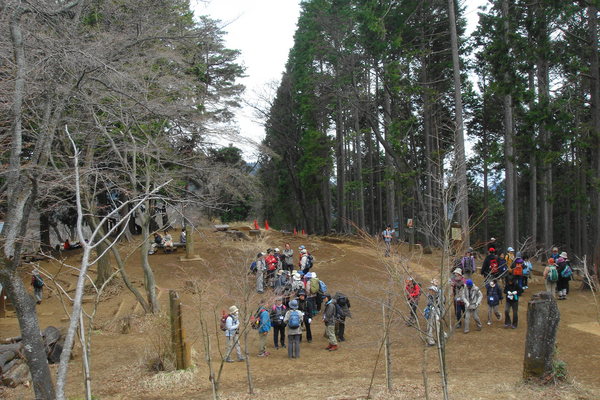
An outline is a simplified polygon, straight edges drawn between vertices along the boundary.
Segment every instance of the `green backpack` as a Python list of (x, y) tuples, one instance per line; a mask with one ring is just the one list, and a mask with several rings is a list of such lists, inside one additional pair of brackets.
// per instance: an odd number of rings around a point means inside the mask
[(556, 266), (550, 266), (549, 268), (549, 272), (547, 276), (547, 280), (551, 282), (557, 282), (558, 280), (558, 272)]
[(316, 294), (320, 289), (320, 282), (318, 278), (311, 278), (310, 281), (310, 293), (312, 294)]

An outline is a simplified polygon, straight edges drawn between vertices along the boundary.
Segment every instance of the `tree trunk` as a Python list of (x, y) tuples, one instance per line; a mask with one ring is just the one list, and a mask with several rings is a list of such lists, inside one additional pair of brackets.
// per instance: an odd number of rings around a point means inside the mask
[(535, 378), (542, 379), (552, 372), (556, 343), (556, 336), (560, 319), (560, 314), (558, 306), (552, 295), (547, 292), (541, 292), (534, 295), (532, 299), (528, 302), (527, 317), (527, 330), (525, 348), (525, 354), (523, 374), (523, 379)]
[[(386, 151), (385, 158), (385, 172), (384, 176), (386, 184), (386, 223), (393, 227), (395, 220), (395, 209), (394, 205), (395, 199), (395, 193), (394, 170), (392, 160), (392, 155)], [(384, 91), (384, 129), (386, 141), (391, 142), (392, 138), (390, 132), (392, 122), (391, 113), (391, 101), (389, 89), (385, 83), (383, 85)]]
[(342, 114), (341, 96), (338, 92), (336, 115), (336, 141), (335, 152), (337, 176), (337, 203), (338, 225), (339, 232), (347, 233), (347, 221), (345, 195), (345, 171), (346, 167), (344, 147), (344, 140)]
[(159, 306), (156, 293), (156, 285), (153, 272), (148, 260), (148, 253), (150, 246), (149, 240), (150, 236), (150, 216), (148, 213), (150, 209), (147, 201), (145, 201), (145, 210), (141, 212), (142, 234), (143, 242), (140, 251), (142, 268), (144, 272), (144, 284), (151, 313), (159, 313)]
[(470, 246), (469, 229), (468, 198), (468, 192), (466, 170), (466, 162), (464, 136), (463, 113), (463, 107), (461, 89), (460, 64), (458, 49), (458, 38), (456, 26), (456, 18), (454, 0), (448, 0), (451, 44), (453, 64), (454, 87), (455, 95), (455, 117), (456, 121), (455, 134), (455, 155), (456, 162), (455, 171), (458, 188), (457, 195), (458, 207), (460, 222), (462, 230), (463, 244), (465, 248)]
[[(598, 9), (591, 2), (587, 9), (589, 22), (590, 44), (589, 48), (590, 52), (590, 71), (591, 77), (590, 81), (591, 103), (591, 108), (594, 140), (595, 144), (595, 157), (596, 179), (600, 182), (600, 77), (598, 47), (598, 28), (597, 19)], [(592, 250), (589, 255), (596, 254), (600, 251), (600, 190), (593, 190), (594, 214), (594, 232)], [(597, 264), (600, 260), (594, 260)]]
[(48, 251), (52, 248), (50, 240), (50, 223), (49, 218), (47, 213), (41, 211), (39, 214), (40, 236), (40, 241), (41, 247), (43, 251)]
[[(514, 181), (515, 177), (514, 154), (514, 140), (512, 106), (512, 96), (509, 89), (510, 85), (510, 75), (507, 70), (504, 75), (506, 93), (503, 97), (504, 105), (504, 131), (505, 141), (504, 145), (505, 155), (505, 189), (506, 193), (505, 204), (505, 234), (504, 241), (507, 247), (516, 245), (515, 238), (515, 185)], [(504, 34), (505, 42), (509, 43), (509, 0), (502, 0), (502, 14), (504, 21)]]

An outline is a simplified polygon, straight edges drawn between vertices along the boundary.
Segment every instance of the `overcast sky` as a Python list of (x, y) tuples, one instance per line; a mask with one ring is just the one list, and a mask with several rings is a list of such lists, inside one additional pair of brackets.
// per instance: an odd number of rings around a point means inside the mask
[[(285, 67), (289, 50), (293, 45), (293, 38), (300, 9), (300, 0), (214, 0), (210, 1), (194, 0), (196, 15), (207, 15), (222, 22), (227, 47), (242, 51), (239, 61), (246, 67), (246, 77), (241, 81), (246, 87), (245, 100), (254, 104), (257, 100), (257, 93), (264, 92), (269, 84), (274, 81), (278, 82)], [(264, 128), (257, 122), (250, 107), (245, 107), (236, 113), (237, 124), (241, 135), (258, 142), (264, 137)], [(465, 0), (466, 6), (465, 15), (468, 21), (467, 32), (471, 32), (477, 24), (477, 7), (487, 0)], [(246, 157), (252, 159), (252, 149), (244, 147)]]

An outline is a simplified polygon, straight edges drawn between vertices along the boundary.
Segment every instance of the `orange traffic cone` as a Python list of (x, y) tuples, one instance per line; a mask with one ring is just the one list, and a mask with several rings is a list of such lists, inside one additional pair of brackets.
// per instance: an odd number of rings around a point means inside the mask
[(258, 224), (257, 220), (254, 220), (254, 228), (255, 230), (259, 230), (260, 229)]
[(265, 220), (265, 230), (269, 230), (269, 227), (268, 220)]

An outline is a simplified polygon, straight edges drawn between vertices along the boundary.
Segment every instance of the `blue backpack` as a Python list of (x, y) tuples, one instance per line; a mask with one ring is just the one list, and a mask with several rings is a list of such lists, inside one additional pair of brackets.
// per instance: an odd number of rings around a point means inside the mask
[(322, 294), (327, 293), (327, 285), (321, 280), (319, 280), (319, 289)]
[(250, 266), (250, 270), (252, 273), (256, 273), (257, 269), (257, 264), (255, 260), (254, 262), (252, 262)]
[(292, 329), (296, 329), (300, 327), (301, 322), (300, 321), (300, 315), (298, 311), (293, 311), (290, 313), (290, 317), (288, 321), (288, 327)]
[(561, 277), (564, 278), (569, 278), (573, 275), (573, 271), (569, 264), (567, 264), (564, 268), (561, 273)]

